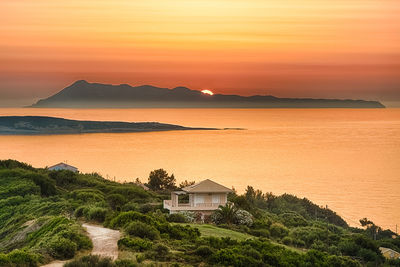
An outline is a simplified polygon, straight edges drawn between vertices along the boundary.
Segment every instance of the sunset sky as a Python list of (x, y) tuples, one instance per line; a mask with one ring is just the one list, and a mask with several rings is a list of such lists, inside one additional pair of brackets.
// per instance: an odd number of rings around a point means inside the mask
[(383, 101), (400, 101), (400, 0), (394, 0), (244, 0), (117, 0), (0, 0), (0, 105), (15, 104), (29, 104), (35, 99), (49, 96), (78, 79), (85, 79), (91, 82), (138, 85), (147, 84), (171, 88), (181, 85), (200, 90), (208, 89), (216, 93), (231, 93), (244, 95), (267, 94), (284, 97), (326, 97), (375, 99)]

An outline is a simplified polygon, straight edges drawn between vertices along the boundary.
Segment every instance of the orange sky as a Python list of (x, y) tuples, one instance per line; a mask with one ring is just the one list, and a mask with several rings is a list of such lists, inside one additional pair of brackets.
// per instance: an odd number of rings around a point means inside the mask
[(217, 93), (254, 94), (272, 94), (277, 96), (358, 98), (400, 101), (400, 2), (396, 0), (209, 0), (148, 0), (144, 1), (126, 0), (111, 1), (105, 0), (0, 0), (0, 99), (11, 102), (20, 99), (27, 101), (54, 93), (77, 79), (85, 79), (93, 82), (141, 84), (150, 84), (165, 87), (186, 86), (196, 89), (209, 89)]

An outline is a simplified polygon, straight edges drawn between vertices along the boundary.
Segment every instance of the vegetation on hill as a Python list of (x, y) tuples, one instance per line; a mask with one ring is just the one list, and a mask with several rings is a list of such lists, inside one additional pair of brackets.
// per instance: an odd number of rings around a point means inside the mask
[(0, 134), (5, 135), (15, 135), (66, 134), (93, 133), (115, 133), (138, 132), (166, 131), (177, 130), (216, 130), (211, 128), (193, 128), (176, 125), (153, 122), (140, 122), (134, 123), (130, 122), (110, 121), (88, 121), (72, 120), (54, 117), (36, 116), (0, 116)]
[[(96, 174), (83, 174), (66, 171), (50, 171), (46, 169), (37, 169), (16, 160), (0, 161), (0, 266), (35, 266), (57, 259), (75, 259), (66, 266), (129, 266), (148, 265), (163, 262), (176, 266), (209, 266), (213, 265), (250, 266), (400, 266), (400, 261), (385, 260), (377, 247), (382, 246), (400, 251), (400, 238), (389, 230), (383, 230), (367, 219), (362, 219), (363, 229), (349, 227), (346, 222), (331, 210), (317, 206), (308, 200), (289, 195), (276, 196), (248, 187), (244, 195), (233, 193), (228, 198), (233, 204), (220, 209), (211, 216), (207, 216), (204, 223), (200, 223), (198, 214), (188, 212), (170, 215), (161, 207), (162, 200), (168, 197), (168, 191), (175, 188), (175, 179), (162, 170), (151, 172), (149, 184), (160, 191), (147, 191), (133, 183), (120, 183), (109, 181)], [(118, 242), (119, 258), (116, 262), (94, 256), (78, 257), (88, 253), (93, 245), (80, 225), (81, 221), (88, 221), (121, 230), (123, 234)]]

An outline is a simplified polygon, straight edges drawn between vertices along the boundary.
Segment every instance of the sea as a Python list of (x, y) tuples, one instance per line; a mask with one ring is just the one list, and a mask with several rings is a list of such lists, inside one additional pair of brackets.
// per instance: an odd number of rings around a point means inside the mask
[(122, 182), (140, 179), (145, 183), (151, 170), (162, 168), (175, 175), (178, 183), (184, 180), (200, 181), (209, 178), (228, 187), (233, 187), (242, 194), (248, 185), (260, 190), (278, 195), (285, 193), (307, 198), (317, 204), (334, 210), (352, 226), (359, 226), (359, 219), (366, 217), (383, 228), (396, 231), (396, 226), (400, 228), (400, 108), (374, 109), (66, 109), (0, 108), (0, 116), (15, 115), (25, 115), (50, 116), (81, 120), (144, 122), (160, 122), (192, 127), (214, 127), (222, 130), (203, 130), (136, 133), (105, 133), (29, 136), (0, 136), (0, 159), (14, 159), (28, 163), (35, 167), (46, 167), (63, 161), (79, 168), (80, 172), (89, 173), (96, 172), (108, 179)]

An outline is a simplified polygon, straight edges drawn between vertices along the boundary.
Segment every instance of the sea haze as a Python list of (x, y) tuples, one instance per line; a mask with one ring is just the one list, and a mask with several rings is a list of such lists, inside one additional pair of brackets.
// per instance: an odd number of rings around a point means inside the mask
[(400, 207), (400, 200), (398, 196), (400, 165), (400, 109), (57, 109), (21, 108), (17, 109), (0, 109), (0, 116), (30, 115), (62, 117), (77, 120), (128, 121), (154, 121), (191, 127), (230, 128), (247, 128), (243, 131), (218, 130), (214, 131), (179, 131), (136, 133), (110, 133), (39, 136), (0, 136), (0, 159), (11, 158), (30, 163), (36, 167), (50, 166), (61, 161), (77, 166), (82, 172), (97, 172), (120, 181), (132, 181), (138, 177), (145, 182), (150, 171), (161, 167), (176, 175), (178, 182), (186, 179), (199, 181), (208, 178), (243, 192), (248, 184), (265, 191), (277, 194), (289, 193), (308, 198), (320, 205), (327, 205), (346, 219), (351, 225), (355, 225), (360, 218), (367, 217), (382, 227), (395, 229), (395, 224), (400, 222), (400, 214), (395, 207)]

